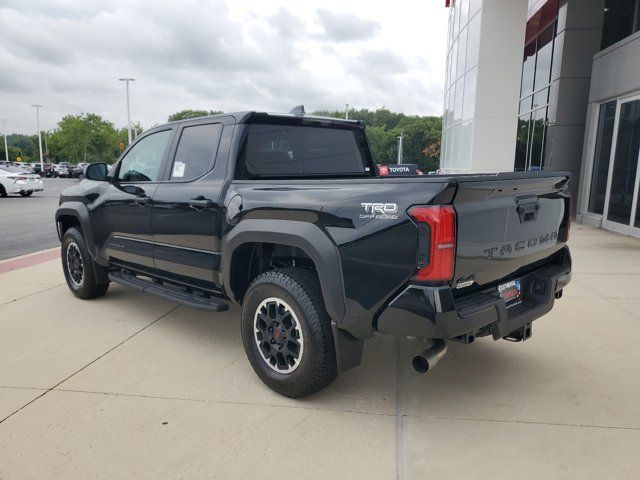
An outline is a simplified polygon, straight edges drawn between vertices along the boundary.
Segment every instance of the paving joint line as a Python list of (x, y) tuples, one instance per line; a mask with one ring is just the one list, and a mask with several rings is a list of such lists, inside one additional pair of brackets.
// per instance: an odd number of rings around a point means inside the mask
[(291, 408), (310, 411), (316, 411), (336, 413), (343, 413), (376, 416), (387, 417), (392, 418), (395, 414), (376, 412), (368, 412), (356, 410), (351, 410), (323, 408), (313, 406), (293, 405), (281, 405), (265, 403), (246, 402), (233, 400), (207, 399), (203, 399), (180, 397), (176, 397), (157, 395), (131, 394), (125, 393), (72, 389), (56, 388), (55, 392), (61, 392), (85, 394), (92, 394), (108, 396), (131, 398), (138, 398), (162, 400), (191, 402), (194, 403), (231, 405), (277, 408)]
[(495, 419), (488, 419), (470, 418), (458, 417), (438, 416), (428, 415), (424, 416), (418, 415), (406, 415), (407, 417), (421, 419), (453, 420), (454, 421), (485, 422), (506, 423), (510, 423), (530, 425), (558, 426), (565, 427), (588, 428), (624, 430), (640, 431), (640, 427), (633, 427), (611, 426), (601, 425), (579, 424), (555, 422), (545, 422), (537, 421), (517, 420)]
[(63, 283), (58, 283), (60, 284), (57, 284), (39, 291), (26, 295), (22, 297), (10, 300), (4, 303), (0, 304), (0, 307), (2, 307), (31, 297), (41, 293), (46, 292), (63, 285)]
[(396, 412), (395, 414), (396, 420), (396, 476), (397, 480), (404, 480), (404, 425), (403, 402), (401, 383), (402, 376), (401, 361), (401, 352), (400, 337), (397, 335), (396, 348)]
[(22, 387), (16, 386), (0, 385), (0, 389), (5, 389), (26, 390), (38, 390), (40, 391), (47, 390), (47, 387)]
[(130, 340), (174, 311), (180, 307), (176, 305), (168, 311), (117, 344), (96, 358), (51, 387), (46, 389), (41, 395), (39, 395), (4, 418), (0, 419), (0, 425), (2, 423), (14, 415), (35, 402), (74, 376), (83, 371), (90, 366)]

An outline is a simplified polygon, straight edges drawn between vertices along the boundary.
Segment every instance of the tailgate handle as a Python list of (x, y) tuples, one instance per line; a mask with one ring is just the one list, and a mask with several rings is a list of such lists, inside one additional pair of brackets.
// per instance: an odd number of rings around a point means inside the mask
[(532, 222), (536, 220), (538, 211), (540, 207), (538, 199), (532, 200), (531, 199), (524, 201), (518, 201), (517, 211), (520, 219), (520, 223)]

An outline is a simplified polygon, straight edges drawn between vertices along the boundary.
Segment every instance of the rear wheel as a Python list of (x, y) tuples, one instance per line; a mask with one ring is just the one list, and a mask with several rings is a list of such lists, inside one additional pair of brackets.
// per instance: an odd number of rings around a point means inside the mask
[(1, 183), (0, 185), (0, 197), (7, 197), (7, 194), (5, 189)]
[(337, 376), (336, 358), (330, 319), (325, 309), (319, 282), (314, 271), (302, 268), (286, 268), (263, 273), (252, 282), (243, 301), (242, 322), (242, 334), (245, 351), (254, 371), (269, 388), (287, 397), (300, 398), (321, 390), (332, 382)]
[(32, 195), (33, 193), (33, 191), (29, 191), (25, 192), (20, 192), (20, 195), (24, 197), (27, 197)]
[(89, 254), (85, 241), (80, 230), (73, 228), (69, 228), (64, 234), (61, 253), (63, 270), (67, 284), (72, 293), (78, 297), (84, 299), (90, 299), (99, 297), (105, 294), (109, 286), (108, 282), (99, 284), (96, 280), (96, 269), (104, 268), (95, 263)]

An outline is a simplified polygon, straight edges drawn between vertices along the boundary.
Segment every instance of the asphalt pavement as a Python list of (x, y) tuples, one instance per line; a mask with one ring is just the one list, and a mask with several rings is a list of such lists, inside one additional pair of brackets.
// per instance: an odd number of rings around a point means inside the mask
[(59, 245), (54, 218), (55, 211), (58, 205), (58, 198), (63, 189), (78, 182), (78, 179), (61, 179), (45, 178), (45, 191), (37, 192), (29, 197), (22, 197), (18, 195), (10, 195), (4, 198), (0, 197), (0, 260), (6, 259), (54, 247)]

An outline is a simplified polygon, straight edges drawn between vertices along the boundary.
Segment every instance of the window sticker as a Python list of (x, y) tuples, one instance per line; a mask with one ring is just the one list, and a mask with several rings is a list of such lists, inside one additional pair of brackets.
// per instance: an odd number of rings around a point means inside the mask
[(176, 161), (175, 163), (174, 161), (172, 176), (174, 178), (180, 178), (184, 177), (185, 169), (186, 164), (184, 162)]

